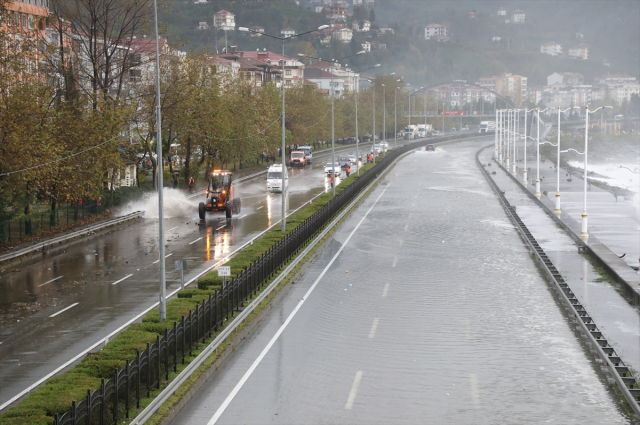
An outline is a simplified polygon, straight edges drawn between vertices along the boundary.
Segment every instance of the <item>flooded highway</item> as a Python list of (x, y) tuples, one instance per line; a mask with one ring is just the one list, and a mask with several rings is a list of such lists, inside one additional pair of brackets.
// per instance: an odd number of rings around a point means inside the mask
[(367, 424), (432, 423), (497, 424), (564, 423), (593, 424), (629, 423), (593, 356), (581, 343), (517, 233), (475, 163), (474, 154), (487, 141), (446, 145), (433, 152), (417, 151), (401, 161), (331, 237), (317, 257), (309, 263), (284, 297), (173, 420), (172, 424)]

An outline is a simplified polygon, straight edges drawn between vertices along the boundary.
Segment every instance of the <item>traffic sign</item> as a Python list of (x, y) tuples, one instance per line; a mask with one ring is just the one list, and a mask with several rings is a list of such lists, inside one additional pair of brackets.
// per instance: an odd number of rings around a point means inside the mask
[(231, 275), (231, 271), (230, 266), (222, 266), (218, 267), (218, 276), (221, 277), (230, 277)]

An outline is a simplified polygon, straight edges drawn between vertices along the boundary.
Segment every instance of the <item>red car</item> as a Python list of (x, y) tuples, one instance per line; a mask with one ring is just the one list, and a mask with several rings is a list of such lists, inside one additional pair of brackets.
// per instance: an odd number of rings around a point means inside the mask
[(425, 146), (425, 151), (435, 151), (436, 149), (434, 145), (433, 144), (429, 144)]

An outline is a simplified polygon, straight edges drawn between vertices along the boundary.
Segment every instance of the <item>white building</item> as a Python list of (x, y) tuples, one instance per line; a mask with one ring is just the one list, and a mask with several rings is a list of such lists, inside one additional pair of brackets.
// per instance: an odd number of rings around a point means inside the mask
[(446, 36), (447, 34), (447, 29), (445, 26), (438, 24), (430, 24), (425, 27), (425, 39), (429, 40), (430, 39), (436, 36)]
[(546, 54), (553, 56), (558, 56), (556, 55), (562, 54), (562, 48), (560, 44), (553, 42), (547, 42), (549, 43), (545, 43), (540, 46), (540, 52)]
[(588, 58), (589, 49), (588, 45), (584, 44), (580, 44), (580, 45), (569, 48), (568, 52), (568, 56), (573, 59), (578, 59), (587, 60)]
[(347, 28), (343, 28), (333, 33), (333, 37), (334, 39), (346, 44), (350, 42), (352, 40), (353, 34), (352, 30)]
[(232, 13), (225, 10), (222, 10), (213, 15), (213, 20), (214, 26), (219, 30), (235, 30), (235, 15)]
[(619, 86), (625, 84), (633, 84), (637, 83), (636, 78), (632, 76), (624, 74), (605, 74), (595, 78), (594, 81), (598, 84), (606, 85), (610, 87)]
[(621, 103), (625, 100), (630, 101), (632, 95), (635, 94), (640, 96), (640, 84), (624, 84), (616, 87), (610, 90), (610, 97), (617, 102)]
[(361, 44), (364, 51), (367, 52), (371, 52), (371, 43), (369, 41), (365, 41), (367, 42)]
[(497, 16), (501, 16), (506, 17), (507, 13), (506, 9), (502, 8), (500, 8), (497, 13)]
[(584, 75), (577, 73), (568, 72), (562, 73), (555, 72), (547, 77), (547, 86), (557, 85), (568, 86), (582, 85), (584, 82)]
[(362, 24), (361, 32), (367, 32), (371, 30), (371, 22), (367, 20), (364, 20)]
[(285, 38), (291, 37), (296, 35), (296, 30), (288, 27), (281, 30), (281, 35)]
[(206, 30), (210, 28), (207, 22), (206, 21), (204, 22), (199, 22), (199, 26), (195, 29), (201, 31), (203, 30)]
[(515, 24), (524, 24), (525, 22), (525, 12), (521, 10), (514, 10), (512, 13), (511, 18), (511, 22)]

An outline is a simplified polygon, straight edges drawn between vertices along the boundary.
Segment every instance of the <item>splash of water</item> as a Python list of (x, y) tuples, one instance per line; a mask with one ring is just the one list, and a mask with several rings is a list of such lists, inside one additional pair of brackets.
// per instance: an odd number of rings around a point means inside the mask
[[(188, 199), (186, 193), (179, 190), (168, 188), (164, 188), (163, 192), (164, 210), (164, 218), (197, 216), (198, 204), (202, 199), (198, 197)], [(144, 218), (158, 218), (158, 194), (155, 192), (144, 193), (142, 198), (132, 201), (117, 211), (117, 215), (123, 215), (138, 211), (145, 211)]]

